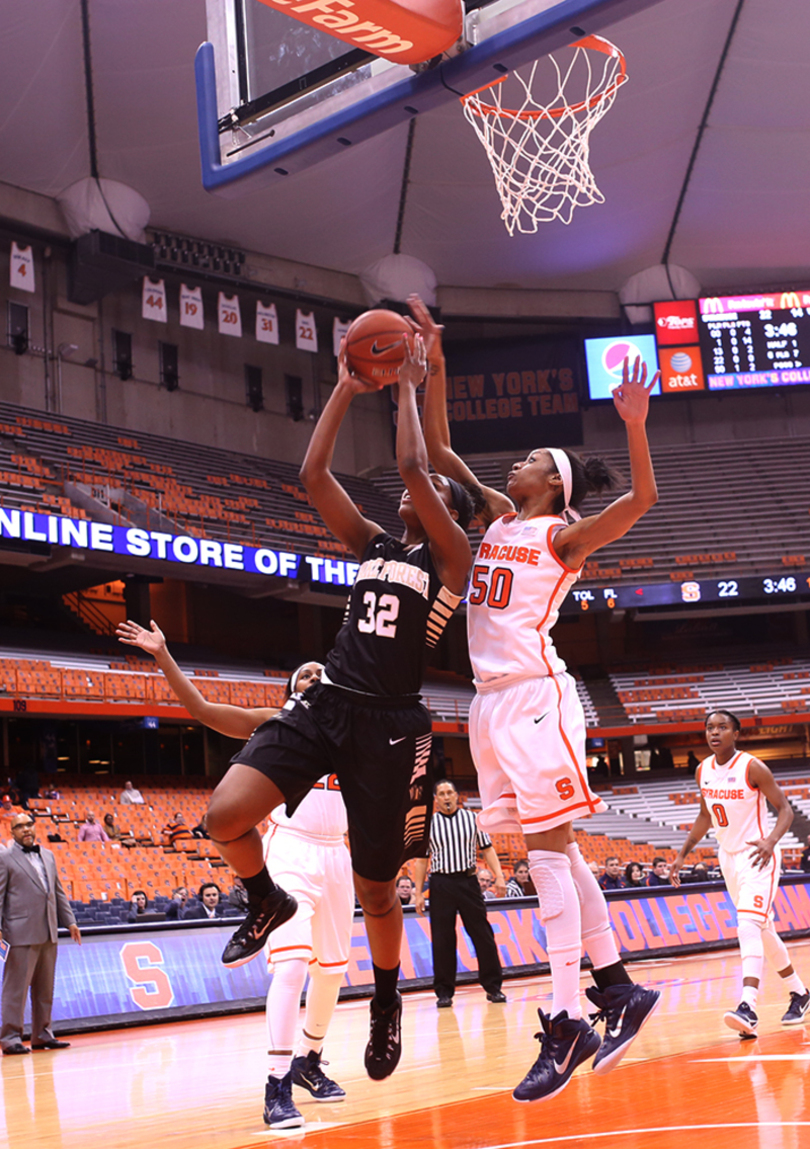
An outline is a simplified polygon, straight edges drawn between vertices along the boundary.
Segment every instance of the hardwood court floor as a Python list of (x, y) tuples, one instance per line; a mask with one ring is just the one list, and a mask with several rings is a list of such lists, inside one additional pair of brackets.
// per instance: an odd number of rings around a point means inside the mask
[[(432, 992), (405, 996), (404, 1051), (400, 1070), (385, 1083), (370, 1083), (361, 1066), (367, 1026), (367, 1002), (346, 1003), (338, 1008), (325, 1053), (331, 1074), (348, 1092), (344, 1104), (317, 1104), (296, 1088), (295, 1100), (308, 1122), (305, 1130), (277, 1133), (266, 1130), (261, 1117), (265, 1063), (264, 1025), (261, 1014), (76, 1036), (70, 1051), (1, 1058), (3, 1112), (0, 1121), (0, 1145), (15, 1149), (142, 1149), (146, 1146), (203, 1149), (243, 1149), (282, 1140), (304, 1141), (314, 1149), (397, 1149), (434, 1146), (438, 1149), (518, 1149), (522, 1147), (633, 1149), (810, 1149), (810, 1086), (804, 1087), (810, 1063), (810, 1025), (785, 1029), (778, 1024), (787, 998), (773, 973), (767, 972), (759, 1009), (761, 1037), (744, 1043), (722, 1024), (722, 1011), (737, 1004), (740, 980), (738, 952), (633, 965), (634, 977), (663, 990), (663, 1003), (617, 1070), (599, 1078), (583, 1067), (557, 1099), (533, 1105), (516, 1105), (509, 1094), (536, 1056), (537, 1005), (549, 1008), (549, 980), (506, 982), (507, 1006), (489, 1005), (479, 987), (458, 990), (453, 1010), (437, 1011)], [(810, 942), (791, 947), (797, 969), (810, 979)]]

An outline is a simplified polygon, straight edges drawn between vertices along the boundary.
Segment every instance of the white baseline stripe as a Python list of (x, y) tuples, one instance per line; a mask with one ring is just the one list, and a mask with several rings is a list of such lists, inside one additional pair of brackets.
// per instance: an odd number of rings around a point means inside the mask
[(810, 1127), (810, 1121), (784, 1122), (754, 1122), (720, 1123), (654, 1127), (644, 1127), (602, 1132), (590, 1132), (571, 1135), (488, 1145), (480, 1149), (520, 1149), (527, 1146), (560, 1144), (564, 1143), (588, 1141), (613, 1137), (635, 1136), (641, 1134), (655, 1134), (669, 1132), (682, 1132), (727, 1129), (738, 1129), (787, 1128)]

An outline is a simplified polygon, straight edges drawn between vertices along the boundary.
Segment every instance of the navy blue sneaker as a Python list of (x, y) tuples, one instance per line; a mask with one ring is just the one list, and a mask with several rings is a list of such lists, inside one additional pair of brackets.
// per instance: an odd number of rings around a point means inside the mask
[(290, 1071), (282, 1079), (269, 1075), (265, 1090), (264, 1121), (266, 1125), (273, 1129), (286, 1129), (303, 1127), (305, 1123), (303, 1117), (292, 1101), (292, 1080)]
[(584, 1019), (573, 1020), (568, 1017), (567, 1011), (562, 1011), (553, 1019), (538, 1010), (542, 1031), (534, 1036), (541, 1042), (540, 1054), (534, 1064), (513, 1093), (513, 1099), (523, 1102), (551, 1099), (564, 1089), (576, 1068), (595, 1054), (601, 1045), (599, 1036)]
[(791, 992), (790, 997), (790, 1003), (788, 1009), (781, 1019), (781, 1024), (786, 1025), (793, 1025), (802, 1024), (810, 1006), (810, 990), (806, 990), (804, 994), (799, 994), (795, 992)]
[(758, 1023), (758, 1018), (754, 1010), (745, 1002), (741, 1002), (735, 1011), (727, 1011), (724, 1016), (725, 1024), (737, 1032), (744, 1038), (755, 1036)]
[(329, 1064), (322, 1061), (320, 1056), (316, 1051), (312, 1050), (305, 1056), (294, 1057), (291, 1065), (292, 1083), (308, 1090), (316, 1101), (329, 1102), (343, 1101), (347, 1094), (339, 1085), (324, 1074), (321, 1068), (321, 1064)]
[(291, 918), (298, 908), (296, 899), (278, 886), (262, 899), (249, 898), (247, 916), (225, 947), (221, 960), (227, 968), (236, 968), (248, 962), (262, 950), (270, 932)]
[(365, 1052), (365, 1065), (368, 1076), (374, 1080), (383, 1080), (392, 1074), (398, 1065), (401, 1055), (401, 1023), (402, 1001), (401, 995), (397, 991), (395, 1002), (385, 1010), (381, 1009), (373, 998), (370, 1004), (370, 1036)]
[(597, 1013), (590, 1015), (592, 1022), (605, 1021), (606, 1025), (604, 1038), (594, 1061), (593, 1070), (595, 1074), (605, 1074), (616, 1067), (643, 1026), (660, 1003), (660, 991), (645, 988), (639, 985), (629, 983), (610, 986), (601, 991), (593, 986), (586, 988), (586, 996), (597, 1008)]

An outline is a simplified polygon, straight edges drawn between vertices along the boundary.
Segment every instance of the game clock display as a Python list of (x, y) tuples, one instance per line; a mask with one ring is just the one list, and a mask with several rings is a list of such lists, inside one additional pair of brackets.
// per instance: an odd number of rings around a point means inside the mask
[(563, 615), (592, 610), (620, 610), (684, 606), (716, 605), (720, 607), (780, 601), (793, 602), (810, 600), (810, 570), (796, 571), (789, 574), (781, 572), (765, 576), (751, 576), (719, 578), (693, 578), (665, 583), (623, 585), (617, 584), (610, 587), (575, 587), (561, 609)]
[(662, 376), (661, 393), (740, 390), (810, 384), (810, 291), (784, 291), (780, 292), (671, 301), (654, 304), (655, 339)]

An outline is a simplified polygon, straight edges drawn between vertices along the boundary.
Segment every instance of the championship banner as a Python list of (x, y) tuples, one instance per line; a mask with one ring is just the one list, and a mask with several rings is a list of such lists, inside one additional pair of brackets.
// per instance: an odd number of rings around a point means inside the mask
[(582, 443), (582, 421), (580, 403), (580, 368), (578, 343), (573, 339), (561, 338), (460, 345), (447, 347), (447, 409), (453, 449), (461, 454), (508, 451), (518, 452), (545, 446), (573, 446)]
[(241, 317), (239, 299), (237, 295), (230, 297), (226, 296), (224, 292), (218, 292), (218, 329), (220, 334), (242, 337)]
[[(233, 921), (218, 923), (185, 923), (118, 929), (109, 927), (83, 933), (81, 949), (66, 940), (59, 948), (53, 1014), (61, 1033), (102, 1020), (110, 1027), (123, 1019), (188, 1016), (195, 1010), (220, 1005), (237, 1009), (263, 1006), (269, 979), (265, 962), (257, 961), (229, 971), (219, 960), (224, 942), (234, 928)], [(622, 957), (675, 956), (736, 945), (736, 912), (729, 893), (720, 882), (692, 888), (688, 886), (611, 892), (607, 896), (611, 922)], [(546, 938), (535, 899), (496, 899), (486, 904), (503, 968), (529, 973), (548, 965)], [(429, 983), (433, 977), (429, 918), (405, 912), (399, 984), (406, 987)], [(810, 933), (810, 875), (784, 876), (774, 904), (775, 925), (785, 940)], [(371, 993), (371, 958), (362, 914), (356, 913), (345, 987)], [(458, 982), (471, 980), (478, 966), (471, 940), (459, 923), (457, 931)]]
[(35, 272), (32, 246), (21, 247), (13, 240), (11, 246), (10, 271), (10, 286), (31, 293), (35, 293)]
[(279, 345), (279, 329), (277, 312), (275, 304), (264, 305), (261, 301), (257, 301), (256, 308), (256, 318), (255, 337), (257, 341), (275, 345)]
[(167, 322), (167, 309), (165, 280), (154, 281), (145, 275), (142, 286), (142, 318), (149, 320), (163, 323)]
[(199, 330), (204, 330), (204, 315), (202, 290), (199, 286), (190, 288), (185, 284), (181, 284), (180, 297), (180, 325)]

